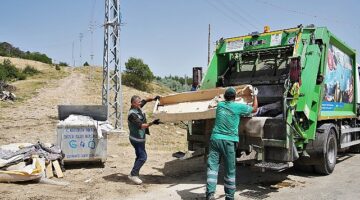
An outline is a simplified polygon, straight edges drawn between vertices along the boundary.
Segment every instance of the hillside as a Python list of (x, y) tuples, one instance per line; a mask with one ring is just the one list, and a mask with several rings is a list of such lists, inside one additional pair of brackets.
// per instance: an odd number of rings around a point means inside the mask
[[(14, 85), (17, 89), (15, 93), (18, 99), (15, 103), (17, 105), (22, 102), (32, 97), (37, 94), (37, 90), (48, 85), (50, 85), (58, 80), (67, 76), (70, 74), (70, 69), (64, 67), (59, 70), (55, 70), (55, 66), (35, 61), (28, 60), (16, 58), (2, 57), (0, 55), (0, 64), (6, 59), (10, 60), (15, 67), (19, 69), (23, 69), (27, 66), (30, 66), (42, 72), (34, 76), (29, 77), (25, 80), (18, 81), (9, 83), (9, 84)], [(0, 102), (0, 106), (4, 107), (9, 106), (8, 103)]]

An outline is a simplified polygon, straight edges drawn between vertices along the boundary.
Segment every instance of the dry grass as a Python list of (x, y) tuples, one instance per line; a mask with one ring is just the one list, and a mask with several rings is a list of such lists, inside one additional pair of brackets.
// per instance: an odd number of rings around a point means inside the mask
[(40, 62), (36, 61), (29, 60), (17, 58), (5, 57), (0, 56), (0, 62), (2, 63), (5, 59), (9, 59), (13, 65), (14, 64), (17, 68), (22, 69), (23, 69), (28, 65), (33, 67), (39, 70), (40, 71), (42, 71), (48, 69), (50, 68), (48, 67), (55, 68), (54, 66)]

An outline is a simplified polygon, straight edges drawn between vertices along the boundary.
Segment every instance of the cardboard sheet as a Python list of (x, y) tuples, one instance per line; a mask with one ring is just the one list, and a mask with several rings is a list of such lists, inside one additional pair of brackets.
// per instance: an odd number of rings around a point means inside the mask
[[(210, 119), (215, 118), (216, 107), (209, 108), (209, 105), (216, 105), (218, 101), (224, 101), (223, 96), (222, 96), (227, 88), (214, 88), (216, 89), (202, 90), (198, 91), (181, 93), (167, 96), (161, 98), (155, 105), (153, 113), (153, 117), (163, 122), (178, 121), (198, 120), (203, 119)], [(240, 85), (242, 86), (233, 87), (237, 90), (236, 102), (248, 104), (252, 105), (252, 98), (251, 94), (252, 90), (252, 86), (248, 85)]]

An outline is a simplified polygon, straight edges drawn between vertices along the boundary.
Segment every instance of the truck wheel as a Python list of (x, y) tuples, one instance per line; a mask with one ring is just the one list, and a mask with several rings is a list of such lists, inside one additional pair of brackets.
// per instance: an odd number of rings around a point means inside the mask
[(327, 138), (323, 143), (323, 151), (320, 159), (319, 164), (314, 166), (316, 172), (321, 174), (328, 175), (332, 173), (335, 167), (337, 156), (337, 144), (335, 130), (331, 128), (328, 134), (327, 133)]

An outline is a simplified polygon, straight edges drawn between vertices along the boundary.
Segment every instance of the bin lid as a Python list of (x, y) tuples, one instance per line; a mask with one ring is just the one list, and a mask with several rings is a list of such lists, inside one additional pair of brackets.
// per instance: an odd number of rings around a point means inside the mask
[(107, 106), (101, 105), (58, 105), (58, 116), (59, 120), (63, 120), (73, 114), (74, 115), (79, 115), (88, 116), (98, 121), (107, 121)]

